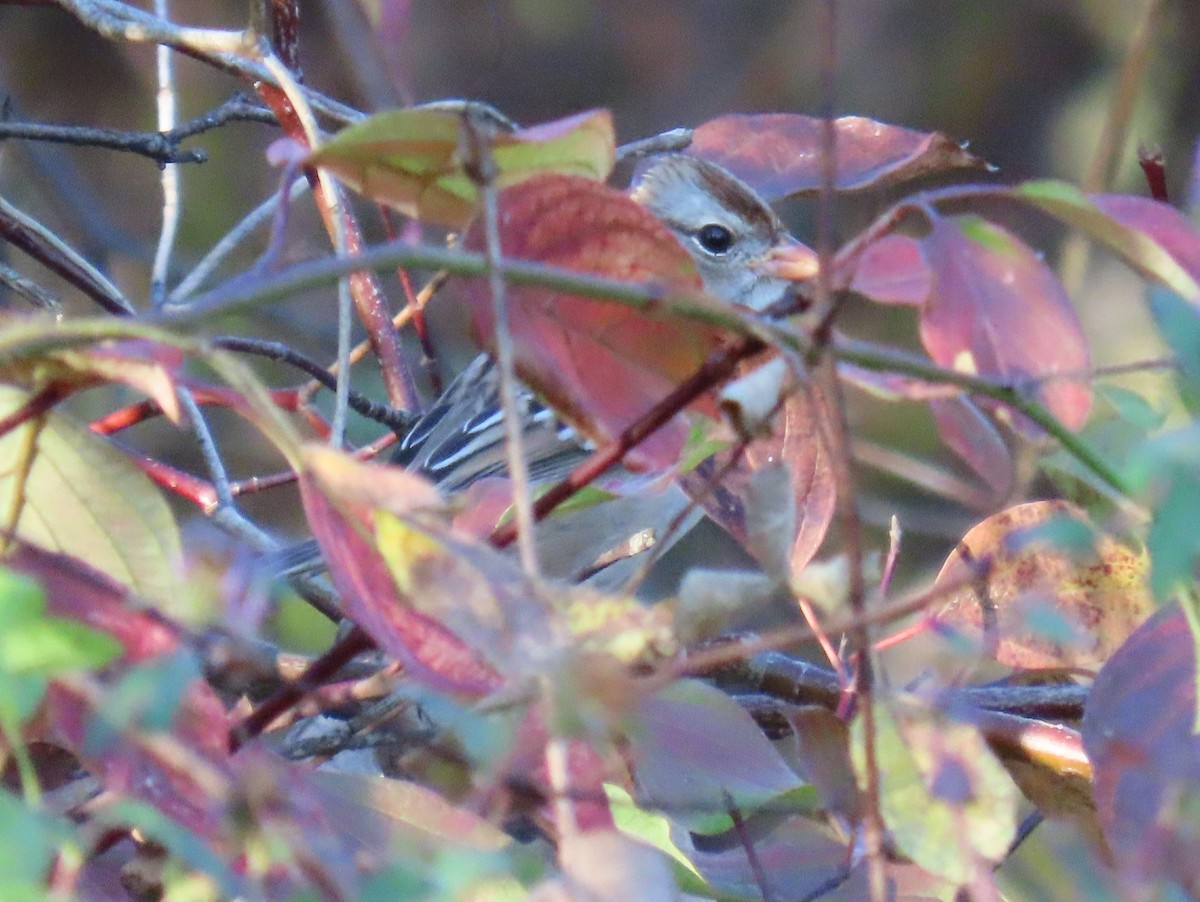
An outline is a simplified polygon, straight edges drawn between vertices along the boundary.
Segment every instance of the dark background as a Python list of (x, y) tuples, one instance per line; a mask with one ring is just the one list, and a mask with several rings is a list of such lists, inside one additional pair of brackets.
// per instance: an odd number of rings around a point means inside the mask
[[(308, 83), (361, 109), (451, 97), (482, 98), (526, 124), (598, 106), (612, 108), (622, 142), (733, 111), (820, 112), (820, 3), (767, 0), (415, 0), (385, 6), (398, 18), (373, 32), (379, 1), (325, 0), (303, 4), (302, 58)], [(1120, 0), (845, 0), (840, 6), (836, 109), (919, 129), (943, 131), (993, 163), (1004, 181), (1047, 176), (1079, 182), (1095, 152), (1103, 121), (1144, 4)], [(104, 151), (24, 145), (0, 143), (0, 193), (60, 233), (108, 271), (137, 302), (143, 304), (159, 218), (158, 170), (145, 159)], [(134, 129), (154, 128), (153, 48), (115, 44), (93, 36), (53, 7), (0, 5), (0, 89), (17, 119)], [(1138, 142), (1164, 148), (1174, 199), (1186, 197), (1200, 117), (1200, 2), (1169, 0), (1155, 37), (1114, 189), (1144, 193), (1135, 153)], [(183, 169), (184, 211), (176, 259), (180, 274), (278, 183), (265, 160), (264, 149), (279, 133), (264, 125), (236, 124), (192, 141), (210, 153), (210, 163)], [(1118, 266), (1094, 254), (1090, 277), (1074, 292), (1101, 365), (1159, 353), (1143, 314), (1140, 285)], [(221, 328), (286, 341), (320, 359), (333, 358), (332, 297), (327, 293), (304, 297)], [(865, 473), (866, 511), (877, 523), (902, 504), (911, 533), (933, 535), (932, 561), (970, 520), (931, 498)], [(884, 405), (855, 400), (855, 431), (957, 468), (941, 450), (924, 410), (914, 405)], [(182, 119), (201, 113), (243, 86), (191, 60), (176, 57)], [(217, 415), (235, 476), (279, 466), (233, 418)], [(175, 0), (171, 13), (180, 23), (239, 27), (248, 5), (230, 0)], [(904, 343), (916, 333), (910, 312), (853, 309), (847, 325), (860, 334)], [(304, 204), (298, 204), (286, 256), (295, 261), (328, 253), (328, 241)], [(884, 199), (870, 196), (841, 204), (838, 231), (849, 235)], [(1054, 259), (1060, 235), (1030, 218), (1025, 233)], [(168, 428), (151, 425), (135, 437), (161, 453), (180, 436)], [(811, 240), (809, 212), (801, 205), (785, 210), (800, 236)], [(258, 235), (233, 262), (244, 268), (261, 252), (266, 236)], [(289, 504), (249, 501), (252, 512), (277, 514)], [(0, 253), (41, 279), (45, 275), (1, 247)], [(453, 316), (438, 334), (453, 341)], [(363, 367), (360, 386), (371, 391), (371, 374)], [(267, 367), (267, 377), (293, 378)], [(385, 283), (398, 305), (395, 282)]]

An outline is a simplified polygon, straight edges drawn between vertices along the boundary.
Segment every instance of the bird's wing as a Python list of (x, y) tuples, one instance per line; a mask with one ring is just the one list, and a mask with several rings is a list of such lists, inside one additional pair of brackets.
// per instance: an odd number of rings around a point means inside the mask
[[(404, 437), (391, 460), (395, 464), (417, 471), (448, 491), (457, 491), (486, 476), (507, 476), (505, 437), (501, 408), (499, 371), (488, 357), (481, 355), (470, 363)], [(580, 437), (568, 426), (564, 424), (525, 387), (517, 385), (517, 403), (522, 429), (522, 446), (532, 483), (558, 479), (587, 456), (587, 451)]]

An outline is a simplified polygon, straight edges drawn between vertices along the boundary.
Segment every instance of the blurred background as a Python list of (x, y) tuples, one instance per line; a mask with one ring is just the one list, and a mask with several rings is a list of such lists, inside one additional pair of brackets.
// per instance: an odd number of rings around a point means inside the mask
[[(308, 83), (363, 111), (451, 97), (484, 99), (526, 125), (597, 106), (612, 109), (622, 142), (732, 112), (820, 112), (820, 3), (797, 0), (306, 0), (302, 5), (302, 59)], [(839, 7), (836, 111), (949, 134), (998, 167), (998, 179), (1059, 178), (1079, 183), (1088, 171), (1147, 3), (1142, 0), (843, 0)], [(149, 160), (108, 151), (9, 142), (0, 142), (0, 195), (53, 229), (106, 271), (143, 307), (160, 218), (159, 171)], [(154, 50), (101, 40), (53, 6), (0, 3), (0, 94), (10, 119), (137, 130), (154, 129)], [(1163, 148), (1173, 202), (1186, 208), (1200, 119), (1200, 1), (1163, 0), (1111, 189), (1145, 194), (1136, 159), (1137, 144)], [(178, 278), (279, 183), (263, 152), (279, 132), (260, 124), (235, 124), (187, 142), (209, 153), (209, 163), (183, 167), (183, 225), (175, 257)], [(899, 584), (935, 569), (978, 514), (865, 467), (859, 474), (872, 551), (884, 550), (886, 519), (896, 512), (905, 531)], [(1143, 285), (1119, 264), (1093, 253), (1087, 275), (1072, 291), (1101, 366), (1161, 354), (1144, 311)], [(334, 358), (333, 296), (324, 291), (218, 324), (221, 331), (278, 339), (322, 361)], [(926, 409), (916, 404), (884, 404), (852, 395), (854, 435), (923, 459), (969, 480), (971, 475), (942, 448)], [(1060, 898), (1068, 872), (1080, 887), (1092, 872), (1076, 836), (1050, 825), (1050, 854), (1023, 852), (1006, 870), (1025, 868), (1044, 889), (1020, 898)], [(187, 58), (175, 57), (182, 120), (202, 113), (248, 87)], [(233, 416), (217, 411), (211, 417), (235, 479), (282, 467), (258, 435)], [(912, 311), (863, 306), (852, 307), (844, 326), (855, 334), (902, 344), (915, 342)], [(155, 421), (121, 438), (201, 474), (191, 435)], [(171, 16), (180, 23), (235, 28), (244, 22), (245, 0), (171, 0)], [(299, 504), (289, 489), (245, 500), (249, 514), (283, 532), (302, 532)], [(329, 242), (304, 202), (292, 214), (286, 258), (297, 261), (329, 254)], [(277, 630), (293, 647), (322, 648), (329, 625), (296, 604)], [(709, 528), (676, 556), (676, 575), (691, 562), (738, 564), (738, 553)], [(95, 313), (95, 308), (1, 242), (0, 258), (61, 292), (71, 311)], [(837, 229), (845, 237), (888, 200), (868, 195), (840, 203)], [(1063, 235), (1028, 214), (1013, 223), (1056, 264)], [(71, 402), (85, 419), (133, 399), (90, 393)], [(450, 353), (463, 352), (451, 304), (441, 303), (438, 336)], [(217, 277), (226, 278), (251, 265), (267, 243), (260, 231)], [(812, 241), (810, 211), (798, 203), (784, 211), (800, 237)], [(1153, 400), (1165, 394), (1161, 376), (1126, 380)], [(260, 365), (273, 385), (295, 384), (296, 373)], [(382, 397), (368, 367), (359, 367), (356, 386)], [(374, 439), (379, 428), (357, 422), (356, 441)], [(383, 277), (395, 308), (402, 298), (394, 278)], [(192, 508), (177, 506), (185, 524), (202, 520)], [(0, 305), (29, 309), (0, 292)]]
[[(308, 83), (363, 110), (451, 97), (484, 99), (525, 125), (598, 106), (612, 108), (622, 142), (730, 112), (785, 111), (820, 113), (820, 4), (801, 0), (313, 0), (302, 4), (302, 58)], [(1004, 182), (1043, 176), (1079, 182), (1088, 170), (1146, 3), (1118, 0), (845, 0), (840, 5), (836, 109), (910, 127), (944, 132), (994, 164)], [(0, 195), (50, 226), (108, 271), (138, 303), (143, 303), (159, 220), (158, 169), (147, 160), (117, 153), (11, 142), (0, 143)], [(0, 5), (0, 88), (12, 119), (130, 129), (154, 128), (154, 50), (102, 41), (55, 7)], [(1113, 189), (1146, 193), (1135, 158), (1138, 143), (1163, 148), (1173, 200), (1185, 203), (1200, 123), (1200, 8), (1195, 0), (1163, 0)], [(183, 167), (184, 211), (176, 261), (180, 275), (277, 185), (263, 152), (279, 132), (260, 124), (235, 124), (188, 142), (210, 154), (207, 164)], [(1144, 316), (1140, 284), (1119, 266), (1094, 253), (1088, 277), (1074, 293), (1101, 365), (1159, 353)], [(900, 510), (910, 531), (909, 562), (938, 561), (974, 515), (873, 473), (864, 473), (866, 511), (876, 525)], [(332, 296), (318, 293), (220, 326), (225, 331), (274, 337), (324, 361), (333, 358)], [(925, 410), (916, 405), (884, 405), (855, 398), (855, 431), (881, 443), (898, 445), (961, 474), (963, 469), (940, 448)], [(176, 57), (181, 120), (204, 112), (245, 86), (190, 59)], [(911, 311), (854, 308), (846, 326), (861, 335), (905, 343), (916, 335)], [(242, 0), (172, 0), (172, 18), (189, 24), (237, 28), (248, 7)], [(230, 466), (237, 477), (279, 466), (234, 418), (217, 415), (217, 427), (229, 430)], [(327, 238), (301, 203), (290, 224), (287, 257), (295, 261), (328, 253)], [(869, 195), (841, 203), (838, 232), (849, 235), (887, 200)], [(159, 454), (178, 444), (178, 434), (159, 423), (139, 428), (138, 440)], [(1027, 215), (1023, 233), (1055, 259), (1061, 235)], [(262, 234), (233, 259), (225, 276), (251, 264), (267, 241)], [(812, 241), (809, 212), (801, 203), (784, 211), (801, 237)], [(442, 304), (439, 335), (453, 351), (456, 332), (451, 305)], [(266, 515), (296, 509), (273, 498), (247, 502), (252, 513)], [(0, 245), (1, 256), (45, 279), (13, 250)], [(295, 374), (263, 368), (268, 378), (291, 383)], [(196, 466), (188, 451), (169, 450), (185, 465)], [(396, 306), (401, 295), (393, 279), (384, 280)], [(372, 391), (367, 367), (358, 385)], [(247, 455), (235, 454), (242, 433)]]

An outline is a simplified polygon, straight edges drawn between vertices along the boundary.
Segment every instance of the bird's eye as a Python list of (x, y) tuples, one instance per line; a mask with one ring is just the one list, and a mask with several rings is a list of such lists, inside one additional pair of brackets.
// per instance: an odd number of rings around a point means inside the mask
[(733, 244), (734, 238), (732, 233), (727, 227), (717, 224), (706, 224), (696, 234), (696, 240), (705, 251), (712, 254), (723, 254), (729, 251)]

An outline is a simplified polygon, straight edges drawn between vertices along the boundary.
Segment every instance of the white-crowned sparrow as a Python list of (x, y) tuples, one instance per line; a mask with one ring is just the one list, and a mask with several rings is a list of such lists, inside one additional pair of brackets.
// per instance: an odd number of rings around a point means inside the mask
[[(769, 206), (747, 185), (717, 165), (681, 153), (650, 158), (636, 177), (629, 195), (660, 219), (692, 256), (706, 291), (713, 296), (760, 311), (781, 299), (791, 282), (811, 276), (816, 268), (815, 253), (792, 237)], [(402, 439), (392, 462), (419, 472), (449, 492), (463, 489), (482, 477), (506, 474), (498, 373), (491, 359), (483, 354), (472, 361)], [(649, 529), (662, 529), (686, 503), (681, 492), (675, 489), (669, 498), (633, 496), (606, 503), (603, 516), (593, 510), (581, 511), (568, 522), (540, 524), (540, 543), (572, 546), (542, 557), (551, 575), (569, 577), (588, 569), (595, 559), (633, 533)], [(550, 482), (562, 477), (588, 454), (585, 444), (528, 390), (519, 391), (523, 445), (533, 483)], [(280, 570), (294, 572), (317, 563), (315, 543), (302, 543), (279, 554)]]

